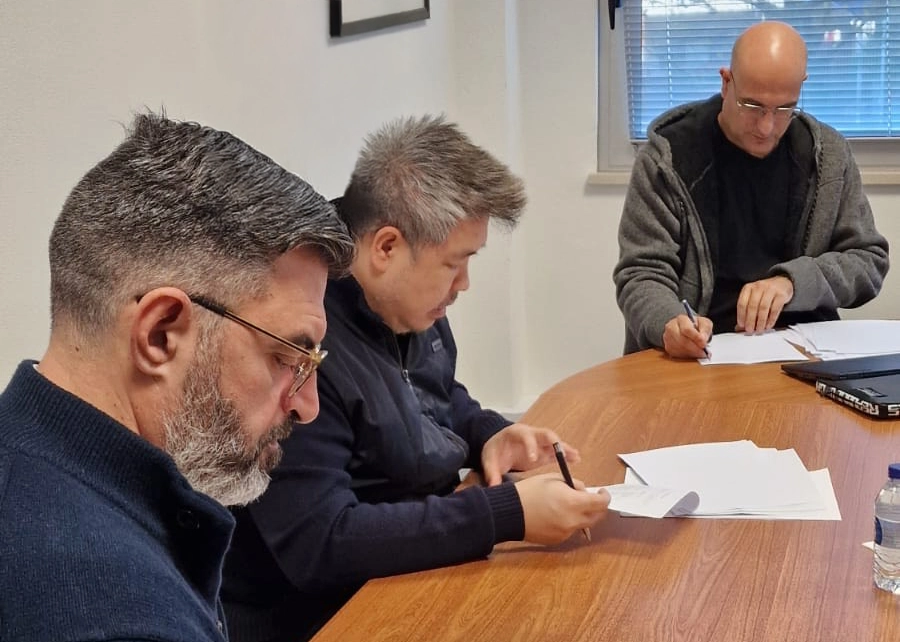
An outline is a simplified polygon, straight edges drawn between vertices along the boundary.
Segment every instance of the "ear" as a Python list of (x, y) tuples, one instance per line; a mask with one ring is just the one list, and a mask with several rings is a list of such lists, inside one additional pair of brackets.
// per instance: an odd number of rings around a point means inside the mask
[(399, 229), (392, 226), (385, 226), (378, 229), (369, 236), (368, 243), (369, 254), (373, 269), (378, 272), (383, 272), (387, 270), (391, 263), (395, 261), (408, 250), (409, 246)]
[(721, 67), (719, 72), (722, 79), (722, 84), (721, 93), (723, 97), (726, 95), (728, 83), (731, 81), (731, 73), (729, 68)]
[(192, 360), (197, 331), (196, 324), (193, 319), (194, 309), (189, 297), (181, 290), (173, 287), (164, 287), (149, 291), (138, 302), (138, 308), (132, 320), (130, 345), (134, 367), (145, 375), (155, 378), (165, 376), (173, 364), (185, 364)]

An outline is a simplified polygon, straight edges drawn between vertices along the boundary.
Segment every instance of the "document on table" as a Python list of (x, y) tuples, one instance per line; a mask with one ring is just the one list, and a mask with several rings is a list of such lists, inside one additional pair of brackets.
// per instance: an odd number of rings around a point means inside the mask
[(834, 321), (795, 324), (790, 327), (802, 340), (805, 349), (823, 360), (877, 354), (900, 352), (900, 320), (838, 320)]
[(772, 330), (761, 334), (750, 335), (741, 333), (728, 333), (716, 334), (708, 345), (710, 356), (698, 359), (699, 363), (703, 365), (730, 364), (747, 364), (778, 361), (802, 361), (808, 358), (786, 340), (793, 335), (786, 330)]
[[(821, 498), (821, 506), (774, 512), (765, 515), (757, 514), (731, 514), (725, 515), (686, 513), (677, 515), (673, 512), (664, 516), (677, 516), (697, 518), (759, 519), (784, 520), (807, 520), (840, 521), (841, 517), (828, 468), (809, 472), (810, 476)], [(625, 480), (623, 485), (643, 485), (642, 481), (631, 468), (626, 468)]]
[(624, 483), (679, 490), (682, 495), (689, 491), (695, 492), (699, 500), (696, 508), (688, 514), (692, 517), (729, 517), (744, 518), (841, 520), (840, 513), (827, 469), (811, 472), (806, 469), (793, 449), (758, 448), (751, 440), (692, 444), (618, 455), (630, 467)]
[(697, 493), (690, 491), (681, 491), (644, 485), (638, 480), (629, 480), (626, 474), (626, 483), (613, 485), (587, 488), (588, 492), (596, 492), (601, 489), (607, 490), (611, 498), (609, 509), (626, 515), (659, 518), (670, 516), (681, 516), (691, 514), (697, 507), (700, 501)]

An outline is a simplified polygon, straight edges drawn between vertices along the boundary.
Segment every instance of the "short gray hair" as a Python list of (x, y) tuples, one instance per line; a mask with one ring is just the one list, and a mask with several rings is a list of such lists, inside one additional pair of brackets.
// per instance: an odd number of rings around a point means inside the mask
[(388, 225), (397, 227), (413, 247), (443, 243), (454, 227), (464, 219), (490, 217), (514, 227), (526, 203), (523, 183), (504, 164), (476, 145), (454, 124), (446, 122), (443, 116), (426, 116), (417, 119), (409, 118), (394, 120), (367, 137), (344, 195), (339, 202), (339, 211), (356, 241), (372, 231)]
[(168, 285), (235, 305), (264, 293), (274, 260), (294, 248), (307, 247), (318, 253), (333, 275), (345, 274), (353, 255), (352, 241), (332, 206), (307, 183), (228, 132), (148, 113), (136, 116), (123, 143), (85, 175), (70, 193), (54, 226), (50, 239), (51, 307), (53, 326), (64, 321), (85, 338), (99, 338), (112, 324), (120, 306), (154, 288)]

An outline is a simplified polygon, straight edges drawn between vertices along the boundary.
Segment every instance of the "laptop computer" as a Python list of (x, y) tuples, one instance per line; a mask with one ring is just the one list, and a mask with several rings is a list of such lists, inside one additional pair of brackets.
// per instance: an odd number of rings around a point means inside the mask
[(858, 357), (821, 361), (807, 361), (784, 363), (781, 367), (784, 372), (793, 376), (811, 381), (820, 379), (831, 380), (855, 379), (894, 374), (900, 374), (900, 353), (889, 353), (891, 354), (870, 355)]
[(815, 385), (818, 393), (835, 401), (848, 406), (871, 417), (900, 419), (900, 374), (867, 377), (859, 379), (841, 379), (817, 380)]

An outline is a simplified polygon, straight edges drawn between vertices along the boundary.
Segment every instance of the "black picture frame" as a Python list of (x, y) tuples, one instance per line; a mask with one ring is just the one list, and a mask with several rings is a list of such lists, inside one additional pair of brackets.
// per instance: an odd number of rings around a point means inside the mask
[[(424, 20), (430, 17), (430, 0), (421, 0), (421, 7), (390, 12), (368, 18), (350, 21), (345, 21), (343, 17), (345, 5), (349, 0), (329, 0), (330, 16), (330, 37), (344, 37), (377, 30), (393, 26)], [(356, 2), (365, 2), (366, 0), (351, 0)]]

